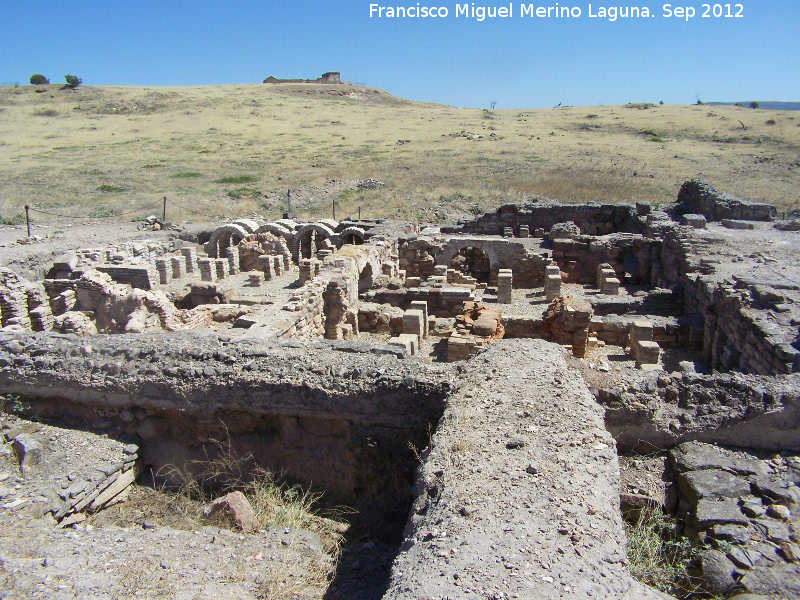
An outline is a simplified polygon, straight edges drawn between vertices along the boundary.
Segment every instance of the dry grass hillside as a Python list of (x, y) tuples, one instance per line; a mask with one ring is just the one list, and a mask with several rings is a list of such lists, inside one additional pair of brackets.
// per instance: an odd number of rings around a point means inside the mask
[[(187, 220), (254, 213), (275, 219), (285, 210), (286, 189), (293, 190), (293, 209), (302, 216), (329, 215), (333, 198), (338, 202), (337, 216), (355, 215), (359, 206), (364, 217), (394, 216), (433, 221), (467, 212), (484, 212), (504, 202), (524, 201), (531, 194), (566, 200), (614, 202), (645, 200), (657, 203), (674, 201), (681, 182), (698, 175), (711, 181), (718, 189), (788, 209), (800, 206), (800, 113), (754, 110), (737, 107), (639, 105), (492, 111), (410, 102), (370, 87), (260, 84), (198, 87), (87, 87), (64, 91), (57, 85), (0, 88), (0, 213), (5, 221), (19, 220), (25, 203), (51, 213), (136, 218), (160, 210), (149, 206), (167, 195), (170, 218)], [(377, 190), (358, 190), (354, 182), (371, 178), (387, 183)], [(32, 213), (39, 222), (58, 222), (58, 218)]]

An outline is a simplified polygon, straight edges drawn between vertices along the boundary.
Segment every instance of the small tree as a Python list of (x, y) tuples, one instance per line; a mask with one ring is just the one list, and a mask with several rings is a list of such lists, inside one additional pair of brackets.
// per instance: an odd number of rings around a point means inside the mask
[(70, 88), (74, 88), (78, 87), (82, 83), (82, 79), (74, 75), (66, 74), (65, 77), (66, 83), (65, 87)]
[(757, 109), (760, 107), (760, 103), (758, 101), (754, 101), (750, 103), (750, 108), (753, 109)]
[(42, 85), (50, 83), (49, 79), (42, 75), (37, 73), (30, 76), (30, 84), (35, 85)]

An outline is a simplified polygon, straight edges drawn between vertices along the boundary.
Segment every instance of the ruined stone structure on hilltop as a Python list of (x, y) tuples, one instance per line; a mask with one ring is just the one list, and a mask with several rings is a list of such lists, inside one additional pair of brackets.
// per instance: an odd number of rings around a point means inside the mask
[(326, 72), (319, 78), (313, 80), (309, 79), (280, 79), (270, 76), (263, 80), (263, 83), (268, 84), (296, 83), (336, 84), (342, 84), (339, 72)]

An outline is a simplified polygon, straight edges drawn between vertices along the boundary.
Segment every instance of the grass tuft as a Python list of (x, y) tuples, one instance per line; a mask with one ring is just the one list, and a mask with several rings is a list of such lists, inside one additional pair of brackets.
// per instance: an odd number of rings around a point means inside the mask
[(252, 183), (258, 181), (258, 177), (253, 176), (249, 175), (242, 175), (240, 176), (236, 176), (228, 177), (217, 179), (212, 182), (222, 184), (241, 184)]
[(113, 193), (122, 192), (126, 191), (126, 188), (119, 186), (112, 185), (108, 184), (103, 184), (96, 188), (97, 190), (103, 193)]
[[(181, 172), (173, 174), (169, 176), (170, 178), (181, 179), (185, 179), (198, 178), (204, 176), (200, 173), (191, 171), (189, 172)], [(146, 168), (152, 168), (151, 166)]]
[[(186, 506), (193, 500), (203, 504), (233, 491), (241, 491), (248, 499), (255, 514), (255, 530), (273, 527), (284, 527), (313, 531), (319, 535), (324, 552), (337, 558), (347, 525), (321, 515), (318, 508), (322, 494), (310, 491), (259, 465), (251, 454), (240, 455), (232, 446), (230, 440), (224, 443), (218, 441), (204, 449), (205, 457), (194, 461), (190, 470), (172, 465), (167, 466), (157, 476), (178, 483), (177, 495), (184, 499)], [(338, 518), (347, 513), (347, 509), (338, 509), (331, 515)], [(222, 522), (215, 520), (214, 525), (231, 526), (222, 518)], [(199, 521), (208, 520), (199, 514), (194, 517)]]
[(628, 542), (629, 569), (634, 578), (643, 583), (667, 593), (684, 596), (687, 584), (691, 579), (688, 573), (688, 568), (695, 552), (688, 538), (678, 535), (676, 521), (664, 514), (660, 508), (643, 508), (640, 513), (638, 520), (632, 524), (625, 521), (625, 526)]

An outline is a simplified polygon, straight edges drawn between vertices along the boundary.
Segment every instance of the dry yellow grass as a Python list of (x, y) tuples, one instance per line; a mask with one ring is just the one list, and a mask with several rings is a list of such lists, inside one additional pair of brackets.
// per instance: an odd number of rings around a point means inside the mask
[[(0, 88), (0, 215), (7, 218), (21, 214), (25, 203), (53, 212), (81, 215), (125, 214), (126, 219), (159, 211), (143, 207), (167, 195), (171, 219), (191, 219), (259, 213), (271, 219), (280, 216), (285, 189), (325, 185), (328, 180), (378, 179), (388, 185), (380, 190), (344, 192), (339, 200), (343, 214), (355, 214), (359, 205), (365, 217), (390, 216), (429, 219), (448, 210), (481, 212), (537, 194), (568, 201), (673, 201), (682, 182), (701, 175), (721, 190), (788, 209), (800, 207), (800, 113), (705, 106), (622, 106), (490, 111), (410, 102), (368, 87), (260, 84), (196, 87), (81, 87), (70, 91), (51, 85)], [(316, 198), (313, 188), (294, 208), (306, 216), (330, 214), (330, 199)], [(476, 140), (460, 136), (461, 131), (484, 136)]]

